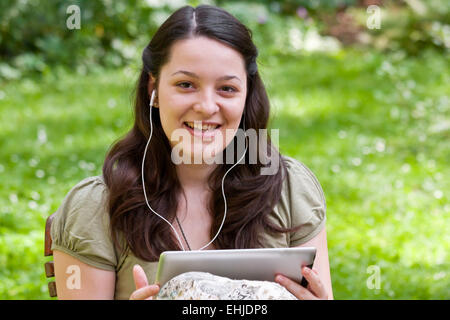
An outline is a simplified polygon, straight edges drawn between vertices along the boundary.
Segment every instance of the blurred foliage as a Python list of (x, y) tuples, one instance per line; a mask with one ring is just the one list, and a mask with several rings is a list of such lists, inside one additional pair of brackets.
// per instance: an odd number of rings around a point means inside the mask
[[(99, 67), (118, 67), (137, 61), (143, 48), (161, 23), (176, 9), (187, 4), (195, 6), (202, 3), (218, 5), (230, 11), (251, 28), (256, 37), (269, 39), (266, 49), (274, 54), (289, 51), (300, 53), (307, 51), (335, 51), (342, 45), (358, 44), (383, 50), (403, 50), (407, 55), (415, 54), (428, 47), (438, 48), (447, 53), (450, 46), (449, 2), (445, 0), (432, 0), (428, 1), (414, 0), (397, 1), (367, 0), (286, 0), (282, 1), (256, 0), (239, 1), (235, 0), (188, 1), (184, 0), (131, 0), (125, 1), (101, 0), (97, 1), (81, 0), (68, 1), (64, 0), (5, 0), (0, 2), (0, 80), (16, 79), (30, 72), (47, 73), (58, 64), (83, 74)], [(367, 7), (371, 4), (378, 5), (382, 13), (381, 29), (369, 30), (366, 25), (368, 16)], [(81, 29), (68, 30), (66, 23), (71, 14), (66, 12), (69, 5), (78, 5), (81, 11)]]
[[(299, 8), (303, 8), (306, 9), (315, 16), (320, 12), (327, 11), (331, 12), (335, 12), (344, 8), (357, 4), (357, 0), (280, 0), (248, 0), (243, 3), (261, 4), (278, 14), (285, 15), (293, 15), (297, 14)], [(216, 5), (223, 6), (232, 3), (241, 3), (244, 1), (234, 0), (216, 0)]]
[[(384, 51), (402, 51), (409, 55), (416, 55), (426, 48), (433, 48), (438, 50), (444, 54), (448, 54), (450, 47), (450, 2), (446, 0), (430, 0), (426, 1), (412, 0), (405, 0), (403, 5), (399, 5), (397, 1), (384, 1), (383, 6), (380, 6), (381, 12), (381, 25), (379, 29), (365, 29), (361, 37), (366, 44), (377, 49)], [(349, 7), (348, 13), (357, 21), (362, 25), (366, 24), (367, 14)]]
[[(103, 0), (99, 1), (81, 0), (68, 1), (60, 0), (24, 0), (20, 1), (12, 0), (0, 1), (0, 55), (3, 61), (8, 61), (9, 67), (5, 67), (6, 63), (0, 64), (0, 73), (6, 78), (16, 78), (20, 76), (20, 72), (31, 70), (42, 72), (49, 72), (52, 65), (59, 64), (71, 69), (78, 68), (82, 71), (94, 68), (100, 65), (111, 67), (122, 65), (136, 56), (136, 52), (144, 43), (149, 41), (150, 37), (162, 20), (154, 17), (155, 10), (144, 1), (139, 0), (119, 1)], [(70, 5), (79, 5), (81, 14), (81, 28), (70, 30), (66, 25), (66, 21), (71, 15), (65, 12)]]

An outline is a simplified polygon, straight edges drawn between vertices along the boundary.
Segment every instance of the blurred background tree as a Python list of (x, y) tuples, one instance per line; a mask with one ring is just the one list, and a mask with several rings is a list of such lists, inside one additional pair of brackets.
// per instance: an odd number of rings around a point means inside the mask
[[(97, 1), (81, 0), (70, 1), (64, 0), (5, 0), (0, 3), (0, 77), (7, 79), (19, 78), (24, 72), (47, 72), (57, 64), (83, 73), (98, 66), (113, 67), (123, 66), (136, 59), (140, 53), (138, 49), (148, 43), (149, 37), (172, 11), (184, 2), (180, 1), (133, 0), (123, 1), (101, 0)], [(381, 50), (402, 50), (409, 55), (417, 54), (426, 48), (434, 48), (444, 53), (449, 49), (449, 23), (450, 11), (448, 1), (442, 0), (422, 1), (418, 0), (396, 1), (370, 0), (295, 0), (276, 1), (270, 0), (254, 1), (218, 0), (214, 4), (226, 8), (255, 31), (255, 36), (265, 39), (271, 39), (266, 48), (273, 54), (302, 49), (311, 50), (337, 46), (335, 40), (344, 45), (363, 45)], [(73, 31), (66, 27), (67, 7), (73, 3), (81, 8), (82, 29)], [(378, 5), (382, 11), (383, 28), (370, 30), (366, 26), (367, 15), (366, 8), (370, 5)]]

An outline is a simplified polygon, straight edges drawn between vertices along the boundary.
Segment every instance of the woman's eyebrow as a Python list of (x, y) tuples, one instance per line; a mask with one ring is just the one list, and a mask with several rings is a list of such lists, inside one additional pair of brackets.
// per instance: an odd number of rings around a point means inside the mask
[[(188, 71), (182, 70), (180, 70), (176, 72), (171, 75), (173, 76), (179, 73), (182, 73), (194, 78), (199, 78), (199, 76), (194, 73)], [(242, 81), (236, 76), (230, 75), (226, 75), (221, 77), (220, 77), (216, 80), (226, 80), (237, 79), (238, 81)]]

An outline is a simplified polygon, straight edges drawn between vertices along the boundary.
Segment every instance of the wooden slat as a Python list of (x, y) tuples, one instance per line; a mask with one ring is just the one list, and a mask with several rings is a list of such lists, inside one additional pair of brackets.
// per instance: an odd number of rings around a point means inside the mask
[(46, 277), (48, 278), (53, 277), (55, 276), (54, 271), (54, 262), (52, 261), (50, 261), (45, 263), (45, 269)]
[(48, 285), (49, 293), (50, 297), (56, 297), (57, 295), (56, 287), (56, 283), (53, 281), (49, 282)]
[(45, 230), (45, 246), (44, 255), (47, 256), (51, 256), (53, 255), (53, 251), (51, 249), (52, 241), (50, 233), (51, 224), (55, 213), (54, 213), (48, 217), (46, 221)]

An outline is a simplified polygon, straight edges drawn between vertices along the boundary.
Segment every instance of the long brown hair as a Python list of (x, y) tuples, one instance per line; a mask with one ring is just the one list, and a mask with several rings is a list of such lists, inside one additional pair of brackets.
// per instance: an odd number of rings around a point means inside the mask
[[(224, 43), (241, 53), (245, 63), (247, 74), (247, 96), (240, 128), (254, 129), (259, 137), (259, 129), (267, 129), (270, 106), (265, 88), (257, 70), (256, 60), (258, 52), (252, 41), (252, 32), (224, 9), (207, 5), (201, 5), (195, 8), (188, 6), (182, 7), (172, 14), (160, 27), (144, 50), (142, 56), (143, 65), (137, 85), (134, 111), (135, 119), (133, 128), (108, 151), (103, 168), (103, 176), (109, 191), (109, 207), (111, 234), (115, 244), (121, 248), (118, 233), (122, 233), (125, 241), (136, 257), (149, 261), (158, 260), (161, 251), (181, 249), (169, 225), (150, 211), (146, 205), (142, 185), (141, 168), (144, 150), (150, 134), (149, 111), (149, 75), (155, 76), (157, 88), (161, 68), (169, 59), (171, 46), (178, 40), (202, 36)], [(250, 149), (259, 147), (250, 145), (245, 160), (245, 164), (236, 165), (226, 176), (224, 186), (227, 202), (227, 215), (223, 227), (213, 245), (218, 249), (245, 248), (262, 247), (261, 234), (267, 232), (272, 233), (287, 232), (295, 229), (284, 229), (271, 223), (268, 218), (273, 208), (279, 201), (285, 169), (282, 157), (267, 137), (267, 155), (274, 151), (281, 169), (275, 175), (261, 175), (260, 170), (264, 166), (258, 158), (256, 164), (249, 164)], [(171, 145), (161, 126), (158, 108), (152, 108), (153, 135), (146, 154), (145, 171), (145, 179), (148, 202), (154, 210), (171, 222), (175, 220), (178, 196), (182, 191), (171, 156)], [(212, 240), (218, 230), (222, 221), (225, 207), (222, 192), (222, 177), (233, 164), (227, 164), (224, 149), (224, 161), (210, 175), (208, 182), (212, 195), (207, 208), (213, 219), (210, 235)], [(226, 148), (237, 145), (231, 142)], [(235, 162), (239, 161), (235, 152)]]

